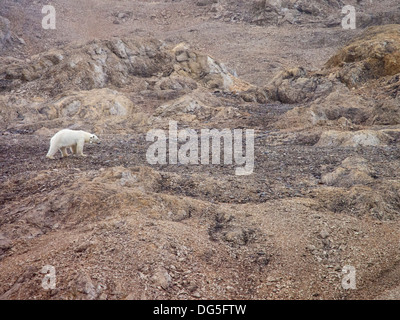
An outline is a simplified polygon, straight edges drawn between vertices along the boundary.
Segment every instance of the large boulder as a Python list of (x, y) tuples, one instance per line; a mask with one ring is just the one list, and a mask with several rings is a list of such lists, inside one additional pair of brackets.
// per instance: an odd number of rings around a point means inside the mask
[(174, 53), (176, 63), (174, 66), (175, 71), (178, 75), (189, 77), (199, 82), (208, 88), (217, 89), (234, 92), (239, 92), (248, 90), (252, 88), (250, 84), (241, 80), (232, 74), (225, 65), (208, 55), (193, 51), (185, 43), (181, 43), (172, 49), (173, 55)]
[(355, 128), (356, 126), (365, 124), (371, 116), (371, 111), (374, 105), (369, 100), (359, 95), (355, 95), (343, 85), (335, 88), (336, 90), (332, 92), (325, 97), (321, 97), (305, 105), (301, 105), (292, 109), (287, 112), (279, 119), (275, 125), (280, 128), (304, 128), (318, 126), (338, 127), (347, 130)]
[(126, 117), (137, 110), (129, 98), (119, 92), (105, 88), (103, 89), (95, 89), (88, 91), (68, 92), (58, 97), (54, 102), (50, 103), (39, 110), (39, 113), (44, 114), (50, 119), (57, 117), (80, 118), (78, 119), (96, 120), (109, 117)]
[(303, 102), (307, 102), (328, 94), (332, 91), (333, 83), (327, 78), (322, 75), (308, 73), (304, 68), (298, 67), (297, 68), (287, 69), (280, 72), (266, 85), (265, 90), (268, 97), (272, 100), (290, 104)]
[(348, 131), (340, 131), (330, 130), (322, 133), (320, 139), (316, 145), (318, 147), (354, 147), (367, 146), (373, 147), (386, 146), (394, 139), (389, 135), (383, 131), (367, 130), (361, 130), (352, 132)]
[(371, 80), (380, 78), (386, 76), (392, 76), (400, 73), (400, 25), (387, 25), (369, 28), (361, 35), (352, 40), (348, 45), (341, 49), (332, 57), (326, 62), (326, 67), (330, 69), (337, 68), (340, 80), (350, 87), (357, 87)]
[(323, 183), (329, 186), (344, 187), (350, 187), (356, 185), (365, 185), (373, 182), (375, 173), (365, 158), (354, 156), (345, 159), (340, 166), (333, 171), (334, 172), (324, 174), (321, 179), (322, 183)]

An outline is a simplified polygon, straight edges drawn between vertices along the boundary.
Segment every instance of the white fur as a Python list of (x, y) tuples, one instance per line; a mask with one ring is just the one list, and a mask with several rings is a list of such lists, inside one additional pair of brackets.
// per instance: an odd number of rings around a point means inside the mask
[(85, 157), (86, 155), (83, 154), (83, 147), (85, 142), (94, 143), (92, 142), (100, 143), (99, 138), (95, 135), (81, 130), (77, 131), (78, 130), (63, 129), (55, 134), (50, 141), (50, 148), (46, 156), (46, 157), (50, 159), (54, 159), (54, 156), (59, 149), (63, 157), (68, 157), (67, 148), (71, 148), (72, 152), (77, 155)]

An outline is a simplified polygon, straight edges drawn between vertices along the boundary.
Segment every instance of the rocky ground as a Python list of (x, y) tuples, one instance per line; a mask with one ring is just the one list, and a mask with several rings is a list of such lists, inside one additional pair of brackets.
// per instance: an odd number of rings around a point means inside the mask
[[(193, 1), (117, 1), (111, 7), (108, 1), (98, 0), (79, 2), (59, 0), (54, 2), (57, 14), (57, 30), (44, 30), (41, 26), (43, 1), (3, 1), (0, 10), (0, 298), (5, 299), (399, 299), (400, 125), (399, 81), (400, 71), (400, 11), (396, 1), (353, 1), (357, 11), (357, 30), (343, 30), (341, 24), (343, 1)], [(150, 129), (167, 129), (171, 120), (178, 122), (179, 129), (253, 129), (255, 133), (255, 163), (253, 175), (235, 176), (236, 165), (150, 165), (145, 157), (151, 142), (145, 140)], [(95, 132), (102, 141), (100, 145), (85, 145), (86, 158), (73, 156), (51, 160), (45, 158), (52, 134), (65, 127)], [(47, 291), (42, 286), (42, 267), (52, 265), (56, 273), (56, 287)], [(344, 266), (353, 266), (356, 271), (356, 289), (346, 289), (342, 284)]]

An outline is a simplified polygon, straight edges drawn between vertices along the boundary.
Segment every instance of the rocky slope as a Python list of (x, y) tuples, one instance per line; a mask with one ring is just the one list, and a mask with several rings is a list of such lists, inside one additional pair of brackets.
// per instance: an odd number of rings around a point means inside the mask
[[(0, 139), (0, 298), (5, 299), (378, 299), (398, 296), (400, 184), (399, 121), (400, 25), (394, 24), (397, 11), (393, 9), (389, 20), (387, 8), (397, 8), (394, 0), (370, 7), (365, 0), (355, 3), (362, 16), (370, 15), (374, 27), (345, 32), (333, 22), (342, 1), (167, 1), (163, 2), (123, 1), (110, 10), (105, 1), (93, 1), (91, 11), (80, 28), (75, 20), (86, 13), (85, 8), (67, 1), (58, 1), (57, 8), (62, 14), (60, 30), (53, 35), (34, 28), (35, 14), (22, 25), (14, 18), (23, 13), (35, 12), (42, 2), (26, 3), (25, 11), (18, 11), (24, 3), (7, 1), (0, 12), (5, 18), (0, 27)], [(145, 135), (150, 129), (168, 129), (169, 120), (176, 120), (180, 128), (255, 129), (255, 174), (235, 177), (235, 165), (150, 165), (145, 157), (150, 144)], [(70, 157), (53, 161), (44, 159), (53, 133), (65, 127), (94, 131), (103, 140), (101, 145), (85, 145), (86, 158)], [(357, 290), (347, 290), (342, 286), (343, 268), (348, 264), (357, 270)], [(47, 264), (55, 267), (57, 281), (54, 289), (46, 290), (42, 287), (43, 269)]]

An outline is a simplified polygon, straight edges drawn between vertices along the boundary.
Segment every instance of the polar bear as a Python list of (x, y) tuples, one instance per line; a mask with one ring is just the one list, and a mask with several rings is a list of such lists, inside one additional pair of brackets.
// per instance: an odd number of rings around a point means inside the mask
[(94, 134), (80, 130), (63, 129), (55, 134), (50, 141), (50, 148), (46, 156), (46, 157), (50, 159), (54, 159), (54, 156), (59, 149), (63, 157), (66, 157), (70, 155), (67, 152), (67, 148), (71, 148), (72, 152), (77, 155), (85, 157), (86, 155), (83, 154), (83, 147), (85, 142), (94, 143), (100, 143), (100, 139)]

